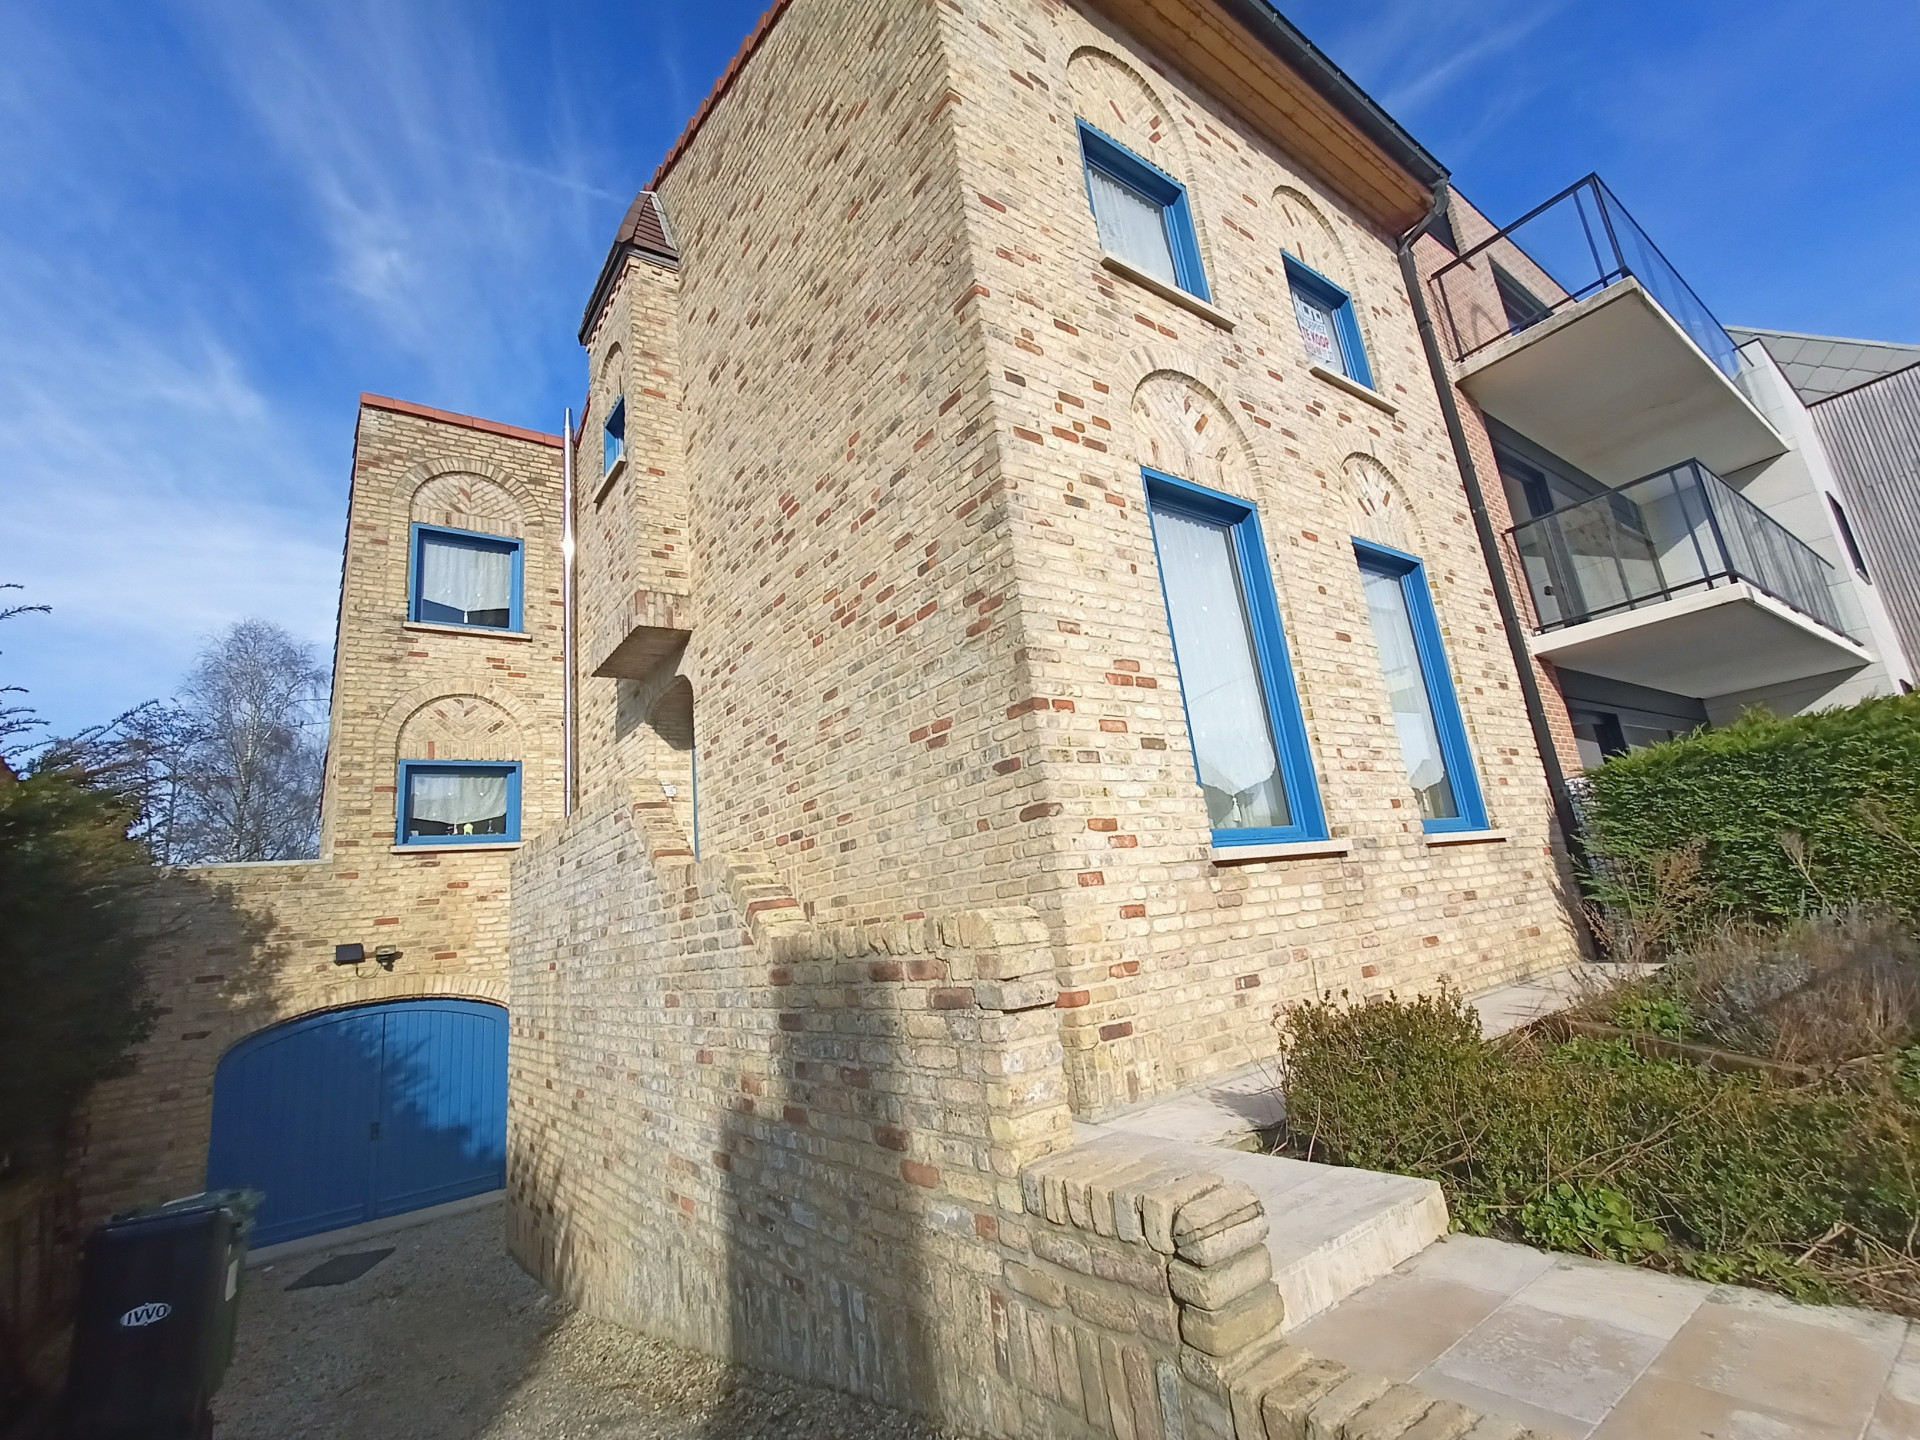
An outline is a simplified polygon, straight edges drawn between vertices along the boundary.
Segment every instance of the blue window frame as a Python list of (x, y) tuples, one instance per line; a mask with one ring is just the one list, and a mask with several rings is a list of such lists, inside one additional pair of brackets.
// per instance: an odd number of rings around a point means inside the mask
[(603, 433), (603, 475), (609, 473), (624, 455), (625, 423), (624, 396), (615, 402), (606, 420)]
[(1306, 740), (1306, 733), (1257, 512), (1251, 504), (1159, 472), (1143, 470), (1154, 540), (1197, 775), (1206, 800), (1215, 847), (1227, 847), (1325, 839), (1328, 832)]
[(398, 785), (398, 818), (396, 843), (402, 846), (501, 844), (517, 843), (520, 838), (521, 767), (520, 763), (432, 761), (401, 761)]
[(1082, 120), (1078, 124), (1088, 196), (1103, 250), (1141, 271), (1207, 302), (1212, 300), (1200, 256), (1186, 188), (1179, 181)]
[(1374, 382), (1351, 295), (1343, 289), (1287, 253), (1283, 258), (1300, 331), (1311, 362), (1372, 389)]
[(517, 539), (415, 523), (412, 538), (409, 618), (415, 622), (517, 632), (523, 629), (524, 542)]
[(1356, 538), (1353, 543), (1363, 582), (1368, 611), (1388, 689), (1396, 732), (1426, 833), (1443, 833), (1486, 829), (1487, 816), (1424, 568), (1415, 556)]

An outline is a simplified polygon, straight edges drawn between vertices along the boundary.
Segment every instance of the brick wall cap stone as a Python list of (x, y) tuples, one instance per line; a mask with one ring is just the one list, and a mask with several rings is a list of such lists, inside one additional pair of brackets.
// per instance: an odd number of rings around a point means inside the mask
[(1263, 1243), (1269, 1231), (1269, 1221), (1264, 1212), (1257, 1211), (1251, 1218), (1199, 1239), (1178, 1242), (1176, 1252), (1180, 1258), (1202, 1268), (1215, 1267), (1236, 1256)]
[(1172, 1220), (1181, 1207), (1224, 1184), (1223, 1178), (1208, 1171), (1182, 1175), (1143, 1191), (1140, 1197), (1141, 1217), (1145, 1237), (1151, 1247), (1165, 1254), (1174, 1253), (1175, 1246), (1172, 1234)]
[(1348, 1424), (1364, 1409), (1387, 1393), (1391, 1384), (1383, 1378), (1369, 1373), (1351, 1372), (1312, 1406), (1307, 1415), (1306, 1440), (1339, 1440), (1347, 1434)]
[(1264, 1395), (1260, 1406), (1268, 1440), (1306, 1440), (1308, 1414), (1320, 1400), (1352, 1375), (1345, 1365), (1325, 1359), (1313, 1358)]
[(1175, 1258), (1167, 1266), (1167, 1280), (1170, 1291), (1180, 1301), (1216, 1311), (1271, 1279), (1272, 1273), (1272, 1256), (1263, 1244), (1251, 1248), (1221, 1265), (1203, 1268)]
[(1175, 1216), (1171, 1229), (1176, 1244), (1201, 1239), (1241, 1223), (1264, 1211), (1258, 1196), (1245, 1183), (1229, 1182), (1183, 1205)]
[(1392, 1384), (1380, 1397), (1370, 1402), (1349, 1421), (1339, 1433), (1343, 1440), (1400, 1440), (1435, 1407), (1435, 1398), (1404, 1384)]
[(1284, 1301), (1277, 1287), (1268, 1286), (1248, 1294), (1219, 1310), (1209, 1310), (1194, 1306), (1183, 1306), (1180, 1315), (1180, 1331), (1183, 1341), (1194, 1348), (1215, 1356), (1229, 1355), (1275, 1330), (1284, 1320)]

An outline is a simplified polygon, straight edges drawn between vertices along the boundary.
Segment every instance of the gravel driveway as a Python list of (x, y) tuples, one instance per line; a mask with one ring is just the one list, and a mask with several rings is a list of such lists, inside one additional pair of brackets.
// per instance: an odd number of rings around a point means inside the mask
[(550, 1299), (504, 1252), (501, 1208), (494, 1206), (344, 1247), (344, 1254), (393, 1247), (395, 1251), (355, 1281), (325, 1288), (287, 1288), (335, 1252), (308, 1254), (248, 1272), (235, 1361), (215, 1404), (217, 1440), (710, 1440), (943, 1440), (942, 1434), (898, 1412), (833, 1392), (727, 1366), (588, 1318)]

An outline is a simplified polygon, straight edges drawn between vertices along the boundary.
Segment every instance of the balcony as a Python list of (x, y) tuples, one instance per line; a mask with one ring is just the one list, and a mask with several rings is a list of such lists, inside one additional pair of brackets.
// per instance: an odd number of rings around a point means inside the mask
[(1609, 484), (1620, 484), (1687, 454), (1727, 473), (1783, 453), (1787, 445), (1740, 389), (1741, 361), (1736, 346), (1714, 316), (1597, 176), (1589, 176), (1505, 229), (1462, 253), (1429, 278), (1439, 325), (1459, 366), (1458, 382), (1483, 410)]
[(1515, 527), (1508, 535), (1532, 596), (1539, 632), (1530, 643), (1532, 652), (1577, 670), (1704, 700), (1862, 666), (1872, 657), (1849, 635), (1830, 586), (1830, 566), (1812, 550), (1696, 459)]

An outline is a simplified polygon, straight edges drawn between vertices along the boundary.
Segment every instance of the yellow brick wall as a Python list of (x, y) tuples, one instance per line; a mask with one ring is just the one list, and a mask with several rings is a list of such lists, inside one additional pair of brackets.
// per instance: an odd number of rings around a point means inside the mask
[[(261, 1027), (323, 1009), (423, 995), (465, 996), (506, 1004), (510, 850), (450, 847), (396, 854), (396, 775), (400, 759), (521, 760), (523, 834), (532, 835), (561, 818), (561, 784), (560, 449), (524, 434), (375, 401), (360, 410), (344, 563), (320, 859), (179, 869), (163, 876), (149, 911), (156, 937), (149, 973), (161, 1020), (129, 1075), (99, 1087), (83, 1120), (77, 1160), (85, 1213), (90, 1217), (191, 1192), (204, 1183), (214, 1075), (221, 1054)], [(416, 521), (525, 539), (525, 635), (462, 633), (407, 623), (409, 526)], [(356, 968), (333, 964), (334, 946), (347, 942), (402, 951), (389, 972), (370, 959)]]

